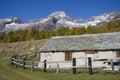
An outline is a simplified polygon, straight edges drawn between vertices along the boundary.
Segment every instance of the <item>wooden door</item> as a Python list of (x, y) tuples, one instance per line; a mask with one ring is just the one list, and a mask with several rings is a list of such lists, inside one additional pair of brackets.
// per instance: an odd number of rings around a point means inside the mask
[(71, 61), (72, 59), (72, 52), (65, 52), (65, 61)]

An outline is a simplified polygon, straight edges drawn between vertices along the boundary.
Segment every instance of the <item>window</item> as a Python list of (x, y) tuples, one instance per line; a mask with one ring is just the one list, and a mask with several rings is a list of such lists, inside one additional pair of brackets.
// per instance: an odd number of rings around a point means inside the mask
[[(120, 51), (117, 51), (117, 53), (116, 57), (119, 58), (120, 58)], [(120, 60), (116, 60), (119, 62), (120, 62)]]
[(72, 59), (72, 52), (65, 52), (65, 61), (71, 61)]
[(120, 51), (117, 51), (117, 58), (120, 58)]

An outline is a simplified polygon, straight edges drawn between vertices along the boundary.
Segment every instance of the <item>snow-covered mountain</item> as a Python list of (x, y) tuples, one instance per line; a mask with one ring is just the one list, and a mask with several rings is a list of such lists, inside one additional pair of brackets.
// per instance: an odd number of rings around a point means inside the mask
[(92, 17), (92, 18), (85, 20), (79, 19), (75, 20), (66, 15), (66, 13), (61, 11), (57, 12), (55, 12), (51, 14), (45, 18), (37, 20), (31, 20), (27, 22), (22, 23), (22, 22), (19, 18), (15, 17), (8, 18), (2, 19), (0, 19), (0, 32), (7, 32), (16, 30), (21, 29), (30, 29), (28, 28), (36, 29), (40, 29), (38, 30), (45, 29), (56, 29), (63, 26), (66, 27), (88, 27), (89, 25), (94, 26), (100, 25), (100, 24), (109, 22), (110, 21), (116, 19), (120, 19), (120, 17), (118, 18), (116, 17), (120, 15), (120, 12), (105, 13), (101, 15)]

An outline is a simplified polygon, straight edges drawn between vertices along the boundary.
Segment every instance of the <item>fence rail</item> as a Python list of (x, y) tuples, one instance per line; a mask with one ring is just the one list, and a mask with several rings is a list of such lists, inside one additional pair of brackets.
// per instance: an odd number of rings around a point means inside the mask
[[(58, 61), (51, 62), (47, 62), (47, 60), (45, 60), (42, 62), (27, 61), (26, 60), (21, 58), (22, 59), (17, 59), (17, 57), (16, 56), (12, 56), (11, 58), (10, 56), (11, 64), (11, 65), (15, 65), (16, 68), (19, 66), (23, 68), (23, 69), (30, 68), (32, 72), (33, 71), (37, 68), (39, 68), (43, 69), (44, 72), (47, 72), (47, 69), (55, 69), (57, 74), (58, 72), (59, 74), (59, 70), (62, 69), (71, 69), (73, 74), (76, 74), (76, 69), (79, 68), (88, 68), (88, 73), (89, 75), (93, 74), (93, 68), (97, 68), (106, 67), (104, 66), (95, 66), (97, 67), (92, 66), (92, 61), (96, 61), (103, 60), (103, 59), (91, 59), (91, 57), (86, 58), (84, 58), (88, 60), (88, 65), (84, 66), (77, 66), (76, 63), (76, 59), (79, 59), (77, 58), (73, 58), (72, 61), (62, 61), (56, 62)], [(111, 61), (111, 68), (114, 74), (115, 71), (114, 70), (113, 60), (120, 60), (120, 58), (116, 58), (118, 59), (108, 59), (106, 60), (105, 58), (104, 60), (108, 61), (107, 60)], [(59, 63), (60, 64), (61, 63), (71, 63), (71, 67), (60, 67)], [(56, 64), (56, 66), (54, 67), (49, 67), (51, 66), (47, 67), (47, 64)], [(38, 64), (42, 64), (42, 67), (38, 67)]]

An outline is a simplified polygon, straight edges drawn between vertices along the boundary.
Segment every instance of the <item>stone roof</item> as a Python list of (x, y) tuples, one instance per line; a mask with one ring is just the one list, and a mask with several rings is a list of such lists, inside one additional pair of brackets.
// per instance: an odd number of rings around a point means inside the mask
[(111, 33), (95, 34), (88, 34), (84, 35), (68, 36), (60, 36), (51, 38), (40, 50), (41, 52), (52, 51), (79, 51), (94, 50), (116, 50), (120, 49), (120, 32), (115, 32), (117, 33)]

